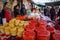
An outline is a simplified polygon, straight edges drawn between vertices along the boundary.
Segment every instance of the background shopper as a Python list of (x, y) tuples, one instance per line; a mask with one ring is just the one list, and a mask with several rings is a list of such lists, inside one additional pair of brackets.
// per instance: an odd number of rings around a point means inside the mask
[(14, 17), (18, 17), (16, 16), (19, 15), (19, 6), (17, 5), (15, 6), (14, 7)]
[(20, 15), (26, 15), (26, 11), (24, 3), (20, 11)]
[(58, 16), (60, 17), (60, 10), (59, 8)]
[(51, 20), (54, 20), (55, 12), (54, 6), (52, 6), (51, 10), (50, 8)]

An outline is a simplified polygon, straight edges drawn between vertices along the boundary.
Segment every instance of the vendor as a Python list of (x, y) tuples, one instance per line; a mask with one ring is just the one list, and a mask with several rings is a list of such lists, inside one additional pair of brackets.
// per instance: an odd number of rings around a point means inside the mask
[(12, 16), (11, 15), (10, 4), (9, 2), (5, 2), (3, 8), (2, 13), (1, 11), (1, 16), (2, 18), (6, 18), (7, 22), (10, 20), (11, 20)]

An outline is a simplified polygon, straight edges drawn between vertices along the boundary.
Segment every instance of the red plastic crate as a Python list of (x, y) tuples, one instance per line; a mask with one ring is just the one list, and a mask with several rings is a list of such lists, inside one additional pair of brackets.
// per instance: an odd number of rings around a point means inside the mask
[(23, 34), (23, 39), (26, 40), (35, 40), (35, 32), (33, 31), (25, 31)]
[(25, 28), (26, 31), (32, 30), (33, 32), (35, 30), (35, 26), (33, 25), (27, 25)]
[(37, 40), (50, 40), (50, 32), (48, 31), (41, 31), (37, 33)]

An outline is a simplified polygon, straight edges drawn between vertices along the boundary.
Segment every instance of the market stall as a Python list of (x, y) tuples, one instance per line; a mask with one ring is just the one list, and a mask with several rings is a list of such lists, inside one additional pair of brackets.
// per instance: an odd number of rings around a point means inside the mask
[[(5, 18), (3, 21), (3, 25), (0, 25), (0, 40), (60, 40), (60, 25), (59, 25), (54, 21), (51, 20), (50, 17), (46, 16), (42, 13), (40, 11), (39, 13), (37, 12), (38, 13), (33, 12), (35, 13), (31, 12), (31, 14), (27, 15), (28, 14), (24, 15), (17, 15), (17, 17), (13, 18), (8, 22), (7, 23)], [(30, 1), (29, 0), (25, 0), (20, 4), (22, 5), (23, 3), (25, 6), (26, 10), (31, 10), (31, 7), (34, 8), (36, 8), (36, 5), (34, 4), (32, 4), (32, 7)], [(18, 1), (16, 0), (11, 3), (13, 3), (12, 7), (13, 5), (12, 9), (13, 11), (13, 6), (14, 8), (15, 4), (16, 6)], [(33, 11), (36, 10), (34, 11), (38, 10), (38, 8), (33, 10)], [(23, 0), (21, 0), (21, 1), (22, 1)], [(21, 6), (21, 7), (22, 7), (23, 6)], [(38, 6), (37, 5), (37, 7), (38, 7)], [(40, 7), (39, 6), (39, 8), (40, 8)]]

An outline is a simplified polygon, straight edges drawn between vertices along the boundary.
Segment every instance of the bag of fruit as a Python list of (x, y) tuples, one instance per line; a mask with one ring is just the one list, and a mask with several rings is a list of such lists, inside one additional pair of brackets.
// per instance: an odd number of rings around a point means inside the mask
[(44, 31), (45, 30), (46, 32), (46, 27), (36, 27), (35, 31), (37, 32)]
[(27, 25), (25, 28), (26, 31), (32, 30), (33, 32), (35, 30), (35, 26), (33, 25)]
[(0, 26), (0, 36), (4, 36), (5, 34), (4, 30), (4, 26)]
[(10, 35), (10, 27), (5, 27), (4, 30), (6, 35)]
[(26, 40), (35, 40), (35, 32), (33, 31), (25, 31), (23, 34), (23, 39)]
[(60, 31), (58, 30), (56, 30), (53, 36), (53, 40), (60, 40)]
[(47, 26), (47, 22), (44, 20), (39, 20), (38, 23), (39, 26), (42, 27), (46, 27)]
[(37, 33), (37, 40), (50, 40), (50, 32), (48, 31), (41, 31)]
[(29, 24), (32, 25), (38, 26), (37, 25), (37, 20), (35, 19), (36, 20), (32, 19), (34, 20), (30, 20)]
[(22, 27), (18, 28), (17, 35), (18, 37), (22, 37), (23, 35), (24, 29), (25, 28)]
[(47, 29), (52, 35), (55, 31), (55, 28), (50, 26), (48, 26)]

